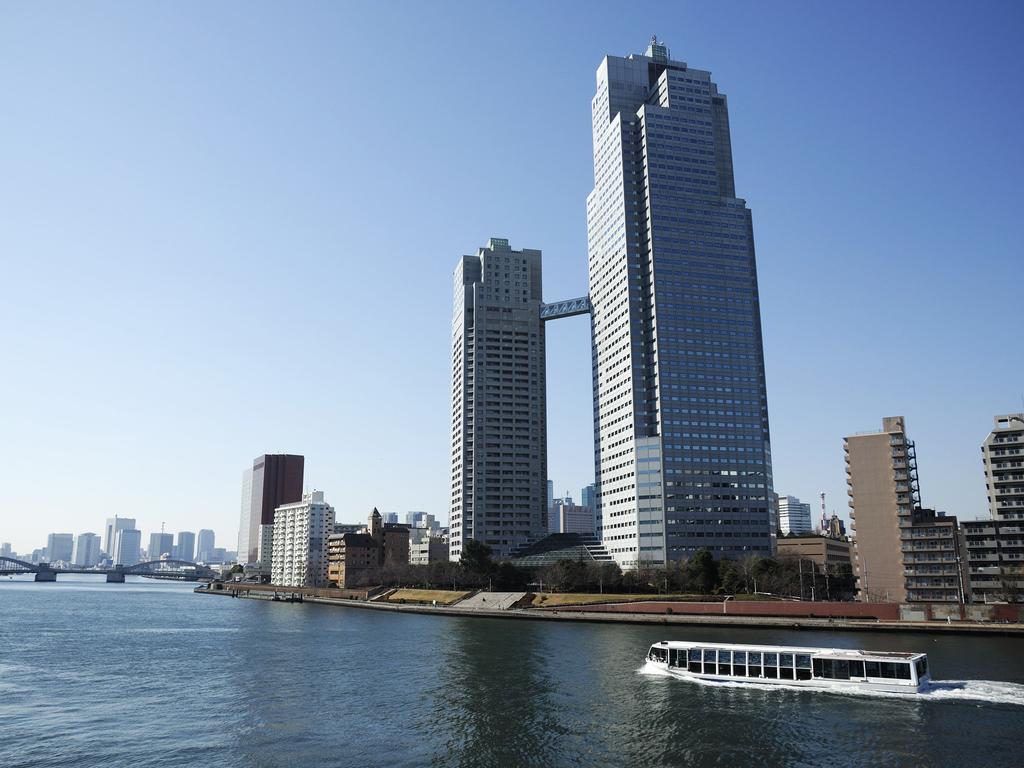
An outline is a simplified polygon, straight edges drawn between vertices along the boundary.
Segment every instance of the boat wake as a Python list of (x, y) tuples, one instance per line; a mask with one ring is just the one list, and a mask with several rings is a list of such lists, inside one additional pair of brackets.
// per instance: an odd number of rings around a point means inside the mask
[(820, 688), (808, 689), (807, 687), (772, 683), (767, 684), (743, 680), (710, 680), (701, 678), (677, 676), (651, 662), (646, 662), (637, 672), (646, 675), (677, 678), (686, 682), (712, 687), (764, 690), (776, 689), (820, 692), (861, 697), (947, 702), (958, 701), (968, 701), (991, 704), (1024, 706), (1024, 685), (1010, 682), (979, 680), (941, 680), (932, 682), (919, 692), (913, 694), (841, 688)]

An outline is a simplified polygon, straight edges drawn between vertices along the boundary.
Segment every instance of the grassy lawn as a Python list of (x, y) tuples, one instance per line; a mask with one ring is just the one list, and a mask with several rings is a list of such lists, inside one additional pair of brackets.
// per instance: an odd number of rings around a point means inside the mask
[(386, 599), (387, 602), (409, 602), (430, 604), (436, 600), (438, 605), (448, 605), (469, 595), (469, 591), (434, 590), (420, 589), (399, 589)]

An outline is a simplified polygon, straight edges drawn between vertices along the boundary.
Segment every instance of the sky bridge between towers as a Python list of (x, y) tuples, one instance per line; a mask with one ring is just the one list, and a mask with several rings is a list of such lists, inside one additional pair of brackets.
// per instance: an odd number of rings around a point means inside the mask
[(582, 297), (550, 303), (541, 304), (540, 309), (540, 316), (541, 320), (545, 321), (591, 313), (591, 304), (588, 296)]

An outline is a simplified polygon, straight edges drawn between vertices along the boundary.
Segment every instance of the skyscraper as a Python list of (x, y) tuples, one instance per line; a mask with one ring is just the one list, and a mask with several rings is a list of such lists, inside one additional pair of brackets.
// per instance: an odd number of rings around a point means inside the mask
[(175, 546), (175, 557), (182, 560), (193, 561), (195, 554), (195, 545), (196, 535), (192, 532), (183, 531), (177, 534), (177, 543)]
[(141, 531), (135, 529), (119, 528), (115, 536), (112, 557), (114, 565), (130, 566), (139, 563), (142, 535)]
[(595, 506), (595, 499), (596, 485), (592, 483), (586, 486), (581, 489), (581, 504), (583, 507), (587, 507), (593, 510)]
[(151, 534), (149, 541), (148, 560), (158, 560), (165, 555), (169, 557), (173, 556), (173, 534), (160, 532)]
[(125, 529), (134, 529), (137, 521), (133, 518), (124, 518), (115, 516), (106, 519), (103, 542), (103, 550), (109, 556), (113, 558), (117, 531)]
[(203, 529), (198, 532), (198, 538), (196, 559), (204, 563), (212, 561), (215, 547), (215, 534), (213, 530), (207, 529)]
[(607, 56), (598, 67), (592, 109), (595, 185), (587, 200), (589, 268), (592, 321), (598, 528), (605, 546), (620, 565), (658, 564), (706, 549), (719, 557), (772, 552), (774, 532), (770, 526), (771, 458), (756, 265), (750, 211), (735, 194), (727, 103), (708, 73), (671, 59), (665, 45), (652, 41), (644, 55)]
[(458, 561), (465, 541), (475, 539), (491, 546), (496, 556), (507, 556), (515, 546), (545, 533), (547, 464), (546, 447), (545, 336), (540, 311), (542, 300), (541, 251), (532, 250), (513, 251), (505, 239), (493, 238), (474, 256), (462, 256), (454, 272), (454, 311), (452, 333), (452, 464), (450, 520), (450, 558)]
[(258, 457), (254, 460), (252, 469), (243, 473), (243, 480), (238, 551), (238, 561), (243, 564), (257, 562), (260, 538), (260, 525), (272, 525), (274, 521), (274, 510), (280, 505), (298, 502), (302, 499), (304, 457), (300, 455), (280, 454), (271, 454)]
[(94, 566), (99, 562), (100, 556), (100, 537), (93, 533), (82, 533), (75, 538), (71, 561), (75, 566), (86, 567), (86, 568)]
[(50, 562), (60, 562), (71, 563), (72, 559), (74, 539), (74, 535), (70, 533), (52, 533), (48, 535), (47, 546), (47, 557)]

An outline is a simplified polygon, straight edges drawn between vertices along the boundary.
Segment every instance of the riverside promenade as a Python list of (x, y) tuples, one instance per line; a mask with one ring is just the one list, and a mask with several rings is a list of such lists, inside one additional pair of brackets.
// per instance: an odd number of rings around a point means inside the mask
[[(534, 594), (475, 591), (399, 590), (378, 588), (365, 590), (283, 587), (242, 583), (216, 583), (197, 588), (195, 593), (254, 599), (311, 603), (358, 609), (450, 616), (529, 620), (674, 625), (735, 626), (818, 630), (920, 632), (949, 634), (1024, 635), (1024, 623), (997, 618), (979, 621), (948, 615), (941, 619), (900, 619), (900, 606), (895, 604), (831, 603), (747, 601), (702, 602), (660, 599), (617, 601), (615, 596), (608, 596), (608, 602), (550, 607), (533, 606)], [(923, 607), (914, 606), (910, 612), (927, 614)], [(1001, 614), (1020, 613), (1018, 606), (1004, 606), (1013, 610)]]

